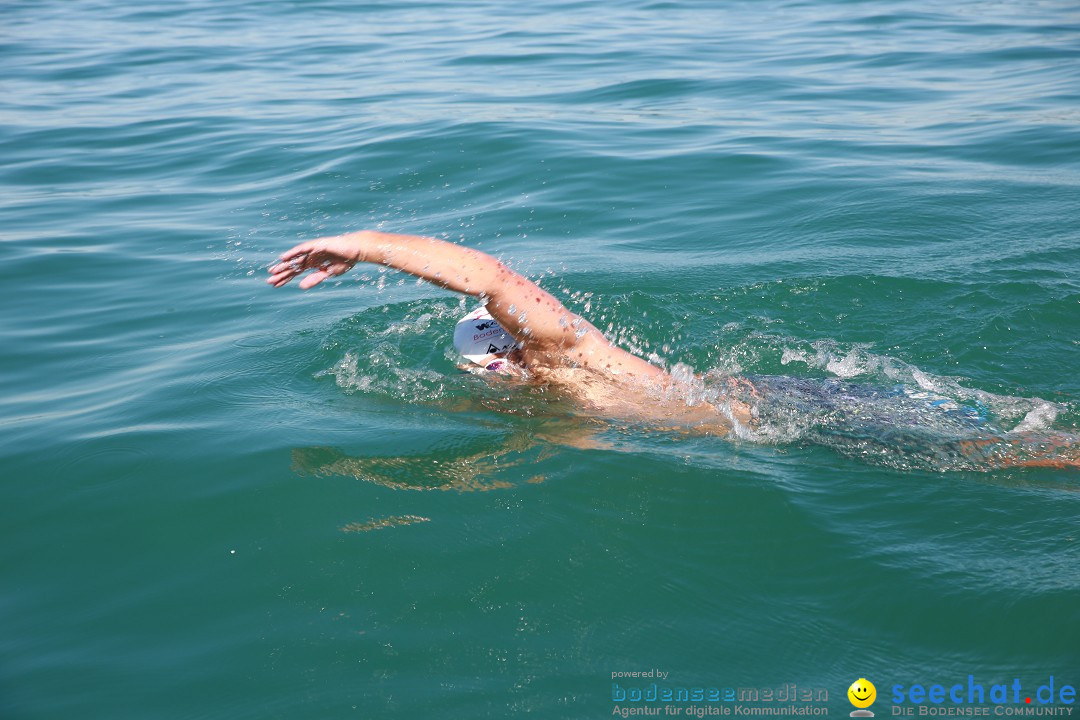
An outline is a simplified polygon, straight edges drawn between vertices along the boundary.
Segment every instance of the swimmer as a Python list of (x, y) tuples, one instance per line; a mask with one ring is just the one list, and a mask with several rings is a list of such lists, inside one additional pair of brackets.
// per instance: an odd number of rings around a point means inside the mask
[[(348, 271), (358, 263), (376, 263), (407, 273), (446, 289), (479, 298), (484, 307), (461, 320), (455, 333), (455, 345), (464, 357), (482, 369), (564, 388), (590, 408), (610, 416), (657, 422), (702, 434), (725, 435), (737, 426), (752, 427), (756, 421), (750, 405), (729, 396), (714, 404), (703, 401), (688, 403), (677, 382), (667, 371), (612, 344), (593, 324), (563, 306), (556, 298), (497, 259), (482, 252), (434, 238), (370, 231), (363, 231), (305, 241), (288, 250), (269, 269), (268, 283), (277, 288), (308, 272), (298, 285), (305, 290)], [(1044, 457), (1045, 436), (1008, 438), (998, 432), (948, 444), (963, 456), (994, 467), (1023, 466), (1080, 467), (1080, 453), (1074, 435), (1054, 434), (1053, 453)], [(756, 400), (762, 386), (750, 379), (728, 378), (732, 394), (741, 388)], [(1001, 450), (1016, 447), (1016, 453)]]
[(306, 241), (280, 255), (280, 261), (269, 269), (268, 283), (278, 288), (306, 272), (312, 273), (300, 281), (300, 287), (306, 290), (363, 262), (381, 264), (413, 275), (444, 288), (480, 298), (489, 317), (474, 313), (475, 326), (494, 321), (505, 340), (491, 352), (471, 353), (461, 344), (465, 357), (503, 374), (520, 376), (562, 388), (599, 412), (618, 417), (665, 422), (710, 434), (727, 434), (735, 422), (750, 423), (749, 407), (737, 402), (734, 413), (702, 403), (689, 407), (671, 392), (674, 381), (666, 371), (612, 344), (593, 324), (563, 306), (555, 297), (485, 253), (434, 238), (366, 231)]

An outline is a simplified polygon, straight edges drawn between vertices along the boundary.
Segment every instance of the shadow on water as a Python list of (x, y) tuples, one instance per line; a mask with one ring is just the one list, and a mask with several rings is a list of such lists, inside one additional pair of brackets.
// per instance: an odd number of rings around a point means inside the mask
[(595, 435), (597, 427), (591, 422), (572, 419), (512, 431), (493, 447), (489, 441), (443, 442), (425, 453), (394, 456), (351, 456), (336, 448), (328, 447), (295, 448), (292, 452), (292, 469), (300, 475), (317, 477), (335, 475), (349, 476), (395, 490), (420, 491), (480, 491), (510, 488), (515, 484), (502, 478), (511, 470), (515, 477), (527, 476), (527, 482), (543, 482), (543, 474), (529, 474), (528, 468), (558, 453), (560, 448), (573, 447), (584, 449), (606, 447)]

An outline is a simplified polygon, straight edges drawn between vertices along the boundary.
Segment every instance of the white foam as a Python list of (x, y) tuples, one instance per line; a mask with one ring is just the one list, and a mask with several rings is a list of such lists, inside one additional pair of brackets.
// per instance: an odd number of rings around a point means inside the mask
[(841, 378), (849, 378), (858, 376), (866, 372), (866, 368), (854, 350), (841, 359), (832, 359), (827, 361), (825, 365), (825, 369)]
[(1043, 401), (1042, 403), (1027, 413), (1021, 421), (1011, 432), (1024, 432), (1039, 431), (1048, 429), (1056, 419), (1058, 414), (1057, 408), (1051, 404)]

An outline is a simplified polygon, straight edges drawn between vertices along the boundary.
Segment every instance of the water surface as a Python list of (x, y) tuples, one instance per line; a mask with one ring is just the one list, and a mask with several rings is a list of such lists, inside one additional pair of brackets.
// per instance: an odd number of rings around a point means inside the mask
[(305, 237), (367, 227), (437, 235), (496, 254), (589, 317), (625, 347), (706, 370), (926, 389), (965, 403), (981, 397), (1007, 428), (1048, 402), (1058, 429), (1077, 431), (1079, 350), (1080, 16), (1069, 2), (671, 2), (145, 2), (6, 2), (0, 54), (0, 280), (5, 290), (0, 416), (4, 439), (0, 715), (11, 718), (230, 718), (611, 716), (611, 673), (660, 667), (675, 685), (827, 687), (830, 716), (850, 712), (844, 692), (860, 676), (878, 685), (877, 713), (887, 713), (890, 685), (941, 682), (1077, 683), (1078, 475), (1054, 470), (937, 471), (851, 457), (794, 433), (770, 442), (690, 437), (594, 423), (540, 390), (493, 391), (455, 369), (450, 331), (468, 303), (405, 277), (368, 268), (310, 293), (265, 288), (261, 277), (273, 256)]

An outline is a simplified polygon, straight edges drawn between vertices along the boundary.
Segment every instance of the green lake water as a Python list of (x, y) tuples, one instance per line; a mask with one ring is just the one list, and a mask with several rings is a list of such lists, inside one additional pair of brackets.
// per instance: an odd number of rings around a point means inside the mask
[[(877, 685), (876, 717), (893, 716), (893, 685), (1022, 684), (1019, 707), (1077, 709), (1059, 697), (1043, 706), (1037, 687), (1080, 685), (1080, 470), (937, 468), (909, 447), (878, 452), (835, 424), (870, 411), (893, 422), (890, 400), (824, 408), (794, 396), (778, 401), (770, 431), (727, 440), (600, 421), (543, 388), (492, 384), (456, 369), (451, 328), (473, 304), (399, 274), (367, 266), (307, 293), (264, 285), (266, 266), (298, 240), (362, 227), (435, 235), (495, 254), (592, 320), (622, 346), (698, 375), (744, 374), (931, 394), (985, 414), (997, 427), (1078, 433), (1080, 414), (1080, 11), (1068, 1), (803, 1), (455, 2), (14, 0), (0, 4), (0, 332), (0, 522), (0, 715), (4, 720), (194, 718), (604, 718), (623, 708), (721, 711), (741, 703), (619, 701), (626, 688), (811, 688), (828, 692), (815, 708), (846, 718), (848, 685), (862, 677)], [(929, 411), (917, 426), (933, 440), (946, 431)], [(653, 670), (666, 679), (612, 675)]]

